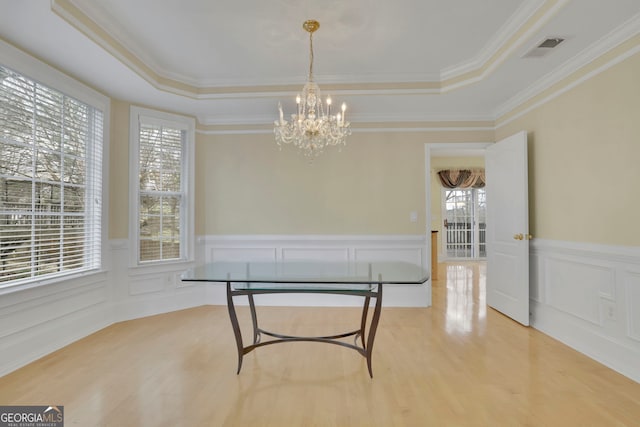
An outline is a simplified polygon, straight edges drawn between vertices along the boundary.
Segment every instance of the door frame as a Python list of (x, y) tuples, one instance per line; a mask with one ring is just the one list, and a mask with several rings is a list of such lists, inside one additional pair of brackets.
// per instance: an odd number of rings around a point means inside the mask
[(432, 218), (431, 187), (432, 183), (431, 174), (431, 158), (434, 153), (447, 152), (463, 153), (465, 151), (479, 152), (476, 154), (484, 156), (485, 149), (495, 142), (480, 142), (450, 143), (425, 143), (425, 195), (426, 209), (425, 220), (426, 250), (426, 259), (430, 261), (432, 251), (440, 248), (432, 248), (431, 242)]

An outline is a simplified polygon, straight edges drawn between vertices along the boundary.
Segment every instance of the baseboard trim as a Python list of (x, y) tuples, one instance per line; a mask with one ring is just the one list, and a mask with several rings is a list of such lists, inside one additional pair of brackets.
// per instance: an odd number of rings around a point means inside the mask
[[(89, 306), (83, 312), (57, 319), (8, 337), (3, 338), (4, 353), (3, 357), (4, 361), (0, 366), (0, 377), (16, 370), (105, 328), (112, 324), (111, 308), (109, 304), (103, 303), (98, 306)], [(61, 335), (59, 331), (66, 331)]]
[(640, 352), (632, 348), (625, 346), (611, 337), (600, 335), (582, 327), (580, 323), (573, 320), (565, 314), (545, 305), (532, 301), (531, 306), (533, 319), (532, 327), (553, 338), (609, 368), (635, 381), (640, 383)]

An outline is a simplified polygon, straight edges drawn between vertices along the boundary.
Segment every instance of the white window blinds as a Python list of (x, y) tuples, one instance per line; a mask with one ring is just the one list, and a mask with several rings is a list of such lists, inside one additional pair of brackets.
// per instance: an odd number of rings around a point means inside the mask
[(101, 252), (101, 226), (103, 118), (102, 111), (0, 66), (0, 287), (58, 275), (100, 268)]
[(184, 258), (183, 238), (184, 228), (184, 187), (183, 173), (184, 151), (187, 131), (176, 126), (140, 117), (139, 128), (139, 153), (138, 162), (139, 192), (138, 215), (139, 237), (139, 262), (176, 260)]

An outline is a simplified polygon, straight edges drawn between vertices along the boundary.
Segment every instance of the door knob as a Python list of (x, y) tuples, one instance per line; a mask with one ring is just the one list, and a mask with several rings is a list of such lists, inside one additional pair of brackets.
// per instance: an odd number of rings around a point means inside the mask
[(534, 237), (530, 234), (527, 234), (526, 237), (527, 240), (532, 240), (533, 238)]
[(512, 237), (516, 240), (522, 240), (524, 239), (524, 235), (521, 233), (517, 234), (516, 234)]

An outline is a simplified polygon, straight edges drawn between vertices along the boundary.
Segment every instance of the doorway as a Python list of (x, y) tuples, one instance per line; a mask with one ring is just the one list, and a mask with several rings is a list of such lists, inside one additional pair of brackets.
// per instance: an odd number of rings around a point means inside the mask
[[(426, 211), (427, 225), (431, 227), (431, 235), (441, 231), (441, 203), (433, 203), (432, 199), (436, 193), (440, 197), (437, 174), (432, 166), (432, 154), (444, 152), (462, 152), (466, 150), (479, 151), (486, 161), (485, 173), (489, 191), (488, 218), (490, 222), (486, 235), (487, 261), (487, 273), (493, 277), (486, 287), (486, 296), (488, 305), (524, 325), (529, 326), (529, 259), (528, 255), (530, 234), (528, 230), (527, 143), (527, 131), (521, 131), (495, 143), (463, 143), (425, 144)], [(427, 243), (425, 253), (434, 259), (439, 252), (435, 252), (440, 245)]]
[[(437, 236), (433, 245), (427, 244), (426, 259), (436, 259), (442, 262), (448, 258), (446, 251), (446, 229), (444, 225), (444, 219), (442, 205), (442, 187), (437, 174), (437, 170), (449, 167), (484, 167), (485, 150), (493, 143), (487, 142), (471, 143), (425, 143), (426, 219), (426, 233), (427, 237), (433, 233)], [(476, 239), (478, 245), (477, 254), (484, 253), (484, 244), (481, 248), (479, 244), (485, 233), (481, 231), (478, 223), (478, 235)], [(445, 158), (454, 159), (454, 163), (444, 165), (440, 159)], [(479, 163), (469, 163), (471, 158), (479, 159)], [(435, 250), (435, 256), (431, 256)], [(461, 258), (451, 258), (459, 260)], [(432, 240), (427, 238), (430, 243)]]
[(442, 198), (443, 238), (442, 245), (443, 258), (453, 260), (476, 259), (486, 259), (486, 194), (484, 188), (452, 189), (442, 188)]

